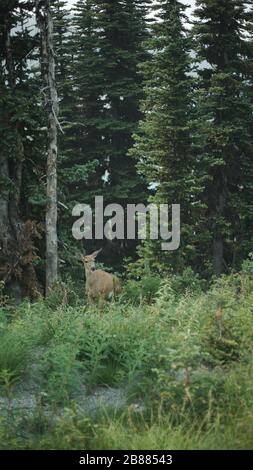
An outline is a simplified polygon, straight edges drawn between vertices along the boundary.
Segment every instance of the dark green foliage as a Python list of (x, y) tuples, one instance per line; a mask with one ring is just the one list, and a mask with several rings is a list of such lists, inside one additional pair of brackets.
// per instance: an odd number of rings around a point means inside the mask
[[(51, 1), (54, 20), (56, 70), (60, 109), (58, 179), (60, 268), (61, 280), (44, 300), (18, 302), (22, 296), (33, 297), (38, 286), (35, 274), (44, 282), (44, 233), (46, 133), (42, 104), (44, 90), (38, 77), (39, 39), (33, 28), (33, 2), (1, 0), (0, 8), (0, 276), (0, 447), (16, 449), (135, 449), (252, 448), (253, 269), (252, 255), (242, 263), (252, 248), (253, 105), (252, 82), (252, 13), (244, 0), (198, 0), (193, 35), (188, 29), (184, 6), (179, 0), (139, 1), (79, 1), (71, 13), (65, 0)], [(106, 243), (103, 260), (113, 274), (122, 268), (120, 253), (128, 255), (125, 262), (127, 274), (120, 297), (100, 308), (88, 304), (84, 290), (84, 271), (80, 256), (81, 247), (71, 238), (72, 208), (76, 202), (92, 204), (95, 195), (103, 195), (106, 203), (152, 202), (181, 204), (182, 242), (179, 251), (170, 254), (160, 251), (160, 242), (144, 242), (139, 249), (139, 260), (135, 261), (135, 243)], [(220, 274), (225, 270), (234, 272), (212, 281), (212, 273)], [(152, 9), (152, 20), (148, 28), (147, 6)], [(11, 301), (5, 293), (16, 290), (17, 294)], [(85, 245), (86, 252), (94, 249), (92, 242)]]
[[(52, 5), (57, 84), (60, 108), (58, 182), (58, 222), (60, 273), (64, 282), (71, 277), (83, 288), (83, 269), (80, 259), (80, 251), (93, 251), (94, 241), (79, 243), (73, 240), (71, 229), (73, 219), (71, 212), (75, 202), (93, 204), (95, 195), (104, 195), (105, 203), (154, 202), (181, 205), (181, 248), (173, 253), (161, 252), (160, 242), (148, 241), (140, 246), (135, 264), (137, 241), (104, 242), (102, 261), (114, 271), (122, 271), (122, 259), (126, 254), (131, 260), (128, 270), (132, 278), (149, 277), (158, 272), (160, 277), (173, 272), (184, 276), (189, 267), (206, 279), (214, 273), (240, 269), (242, 261), (252, 250), (252, 148), (252, 96), (252, 13), (244, 0), (197, 0), (193, 34), (187, 24), (184, 5), (178, 0), (161, 0), (155, 4), (148, 1), (79, 1), (71, 12), (65, 0), (56, 0)], [(0, 234), (1, 256), (0, 276), (18, 302), (22, 296), (35, 297), (41, 289), (35, 275), (44, 284), (44, 235), (46, 140), (45, 116), (41, 105), (44, 91), (38, 76), (39, 39), (34, 27), (34, 12), (32, 2), (2, 1), (0, 27), (0, 112), (1, 161), (0, 188), (1, 193)], [(152, 20), (146, 20), (150, 10)]]
[(206, 175), (205, 187), (201, 199), (206, 208), (200, 219), (200, 229), (203, 235), (203, 242), (200, 248), (202, 264), (207, 266), (212, 261), (215, 274), (219, 274), (230, 268), (238, 269), (242, 260), (252, 248), (252, 163), (253, 159), (252, 132), (252, 80), (253, 76), (252, 59), (252, 47), (250, 46), (248, 34), (252, 35), (252, 11), (248, 10), (248, 2), (240, 0), (197, 0), (196, 19), (194, 30), (196, 49), (200, 65), (199, 74), (200, 78), (197, 105), (199, 121), (197, 140), (198, 156), (201, 162), (202, 170)]
[(157, 20), (152, 27), (152, 38), (146, 45), (152, 52), (150, 60), (144, 63), (141, 70), (144, 76), (144, 98), (142, 102), (142, 110), (145, 118), (140, 122), (139, 132), (135, 137), (135, 144), (131, 153), (136, 157), (140, 172), (145, 175), (153, 194), (150, 198), (150, 202), (161, 203), (181, 205), (182, 230), (182, 244), (177, 253), (170, 254), (162, 253), (160, 247), (160, 242), (145, 242), (143, 247), (140, 251), (141, 256), (149, 260), (154, 268), (161, 271), (173, 269), (179, 271), (194, 259), (194, 245), (196, 236), (194, 232), (197, 210), (199, 206), (196, 196), (202, 181), (197, 180), (196, 165), (191, 149), (192, 117), (192, 85), (190, 52), (192, 44), (183, 24), (185, 17), (185, 6), (176, 0), (157, 2), (153, 9), (157, 16)]
[(250, 276), (253, 277), (253, 255), (251, 252), (249, 259), (243, 262), (242, 266), (243, 272), (244, 272)]
[(4, 2), (0, 23), (0, 57), (1, 61), (0, 74), (0, 132), (1, 144), (0, 155), (1, 171), (0, 178), (1, 182), (0, 187), (1, 212), (0, 217), (1, 272), (0, 277), (13, 292), (18, 302), (21, 295), (27, 295), (34, 298), (40, 290), (33, 264), (37, 257), (35, 242), (39, 237), (40, 228), (36, 223), (41, 221), (41, 209), (45, 202), (44, 189), (42, 178), (45, 171), (44, 148), (43, 116), (40, 105), (41, 101), (38, 84), (36, 80), (34, 67), (37, 57), (37, 35), (31, 32), (32, 6), (29, 2), (15, 2)]
[[(67, 208), (61, 210), (60, 221), (62, 226), (67, 227), (68, 233), (72, 220), (70, 216), (73, 205), (78, 202), (94, 205), (94, 196), (103, 195), (106, 203), (121, 203), (124, 207), (129, 202), (134, 202), (146, 199), (146, 188), (141, 178), (136, 174), (135, 163), (127, 153), (132, 144), (132, 134), (135, 130), (140, 117), (139, 102), (142, 95), (142, 80), (138, 70), (138, 65), (147, 56), (141, 44), (147, 35), (145, 19), (146, 9), (144, 1), (103, 2), (90, 0), (86, 2), (77, 2), (72, 17), (64, 16), (62, 7), (55, 10), (56, 22), (56, 43), (59, 47), (58, 73), (60, 94), (62, 95), (61, 118), (65, 134), (61, 138), (61, 151), (59, 173), (61, 191), (60, 198)], [(107, 252), (115, 265), (119, 259), (120, 246), (112, 247), (108, 243)], [(70, 247), (71, 242), (66, 231), (61, 227), (60, 238)], [(71, 34), (65, 34), (67, 21), (71, 21)], [(133, 251), (136, 243), (131, 243), (127, 250)], [(92, 250), (92, 243), (87, 243), (87, 249)], [(63, 250), (62, 255), (64, 259), (67, 255)]]
[(121, 297), (122, 302), (129, 301), (137, 305), (143, 302), (151, 303), (155, 298), (161, 284), (161, 279), (157, 276), (147, 275), (142, 277), (139, 281), (135, 280), (128, 280), (125, 286), (123, 295)]
[(187, 293), (187, 291), (192, 293), (196, 295), (206, 288), (206, 284), (205, 280), (201, 279), (200, 276), (193, 271), (192, 268), (188, 267), (181, 274), (172, 276), (171, 279), (171, 287), (175, 293), (175, 295), (181, 295)]

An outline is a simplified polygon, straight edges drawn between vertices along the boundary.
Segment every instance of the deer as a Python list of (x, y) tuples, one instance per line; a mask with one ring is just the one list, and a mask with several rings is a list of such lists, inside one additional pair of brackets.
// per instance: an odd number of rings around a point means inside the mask
[(109, 300), (121, 291), (120, 281), (115, 275), (108, 273), (102, 270), (95, 270), (95, 260), (98, 255), (102, 250), (102, 249), (96, 251), (91, 254), (82, 257), (84, 265), (86, 280), (85, 288), (89, 303), (98, 300), (104, 302), (105, 300)]

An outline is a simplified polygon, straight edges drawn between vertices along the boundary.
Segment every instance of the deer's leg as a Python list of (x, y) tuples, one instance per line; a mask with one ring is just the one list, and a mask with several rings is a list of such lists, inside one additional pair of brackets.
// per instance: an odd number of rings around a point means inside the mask
[(102, 296), (100, 296), (98, 300), (98, 305), (99, 309), (103, 309), (103, 308), (105, 304), (105, 298)]
[(94, 305), (94, 299), (92, 295), (89, 291), (86, 291), (88, 302), (88, 304), (92, 305), (93, 303)]

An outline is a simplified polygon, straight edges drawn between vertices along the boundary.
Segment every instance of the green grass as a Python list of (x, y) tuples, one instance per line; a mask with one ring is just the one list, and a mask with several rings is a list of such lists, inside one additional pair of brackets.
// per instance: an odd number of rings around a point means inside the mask
[(247, 450), (252, 449), (253, 429), (253, 414), (235, 414), (232, 420), (222, 421), (222, 416), (217, 416), (215, 422), (197, 421), (190, 421), (188, 415), (185, 423), (174, 424), (166, 414), (152, 419), (140, 415), (136, 416), (136, 412), (130, 406), (127, 411), (123, 412), (120, 417), (101, 412), (95, 419), (77, 412), (74, 408), (65, 409), (64, 413), (56, 422), (53, 427), (49, 423), (48, 418), (38, 413), (24, 422), (28, 438), (20, 438), (20, 429), (14, 436), (13, 427), (2, 435), (5, 442), (8, 435), (8, 444), (2, 448), (9, 448), (12, 441), (15, 448), (36, 449), (68, 449), (85, 450), (95, 449), (162, 450), (166, 449), (175, 450), (201, 450), (212, 449), (235, 450), (240, 449)]
[[(253, 279), (248, 271), (237, 275), (227, 276), (214, 283), (208, 291), (202, 292), (199, 282), (192, 282), (189, 289), (179, 278), (160, 281), (157, 293), (153, 291), (155, 283), (148, 280), (145, 289), (152, 289), (152, 302), (143, 298), (143, 282), (140, 301), (136, 300), (136, 283), (132, 284), (134, 291), (131, 301), (131, 282), (119, 301), (106, 305), (103, 310), (87, 306), (83, 300), (65, 286), (54, 291), (49, 299), (31, 304), (26, 301), (16, 309), (3, 305), (0, 317), (0, 396), (9, 398), (0, 404), (0, 448), (39, 448), (110, 449), (114, 448), (137, 449), (253, 449)], [(97, 409), (95, 413), (85, 408), (81, 399), (85, 392), (91, 395), (99, 388), (117, 387), (125, 391), (128, 400), (120, 409)], [(31, 392), (36, 396), (36, 407), (32, 410), (16, 409), (11, 398), (24, 397)]]

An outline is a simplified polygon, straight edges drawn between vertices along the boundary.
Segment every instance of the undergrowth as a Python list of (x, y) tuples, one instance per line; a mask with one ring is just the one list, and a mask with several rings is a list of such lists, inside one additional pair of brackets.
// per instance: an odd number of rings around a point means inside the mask
[[(4, 299), (0, 312), (0, 448), (37, 448), (110, 449), (114, 448), (141, 449), (211, 449), (253, 448), (253, 283), (251, 266), (248, 262), (240, 274), (222, 277), (206, 290), (197, 278), (187, 287), (185, 279), (175, 278), (161, 280), (143, 279), (141, 285), (133, 281), (128, 282), (120, 299), (101, 308), (87, 305), (84, 299), (67, 285), (59, 285), (48, 299), (32, 303), (25, 301), (18, 307), (10, 307)], [(90, 410), (83, 398), (91, 396), (96, 390), (123, 389), (127, 399), (119, 408), (107, 407)], [(32, 407), (27, 406), (25, 397), (31, 393), (36, 403)], [(23, 397), (23, 406), (15, 406), (18, 397)]]

